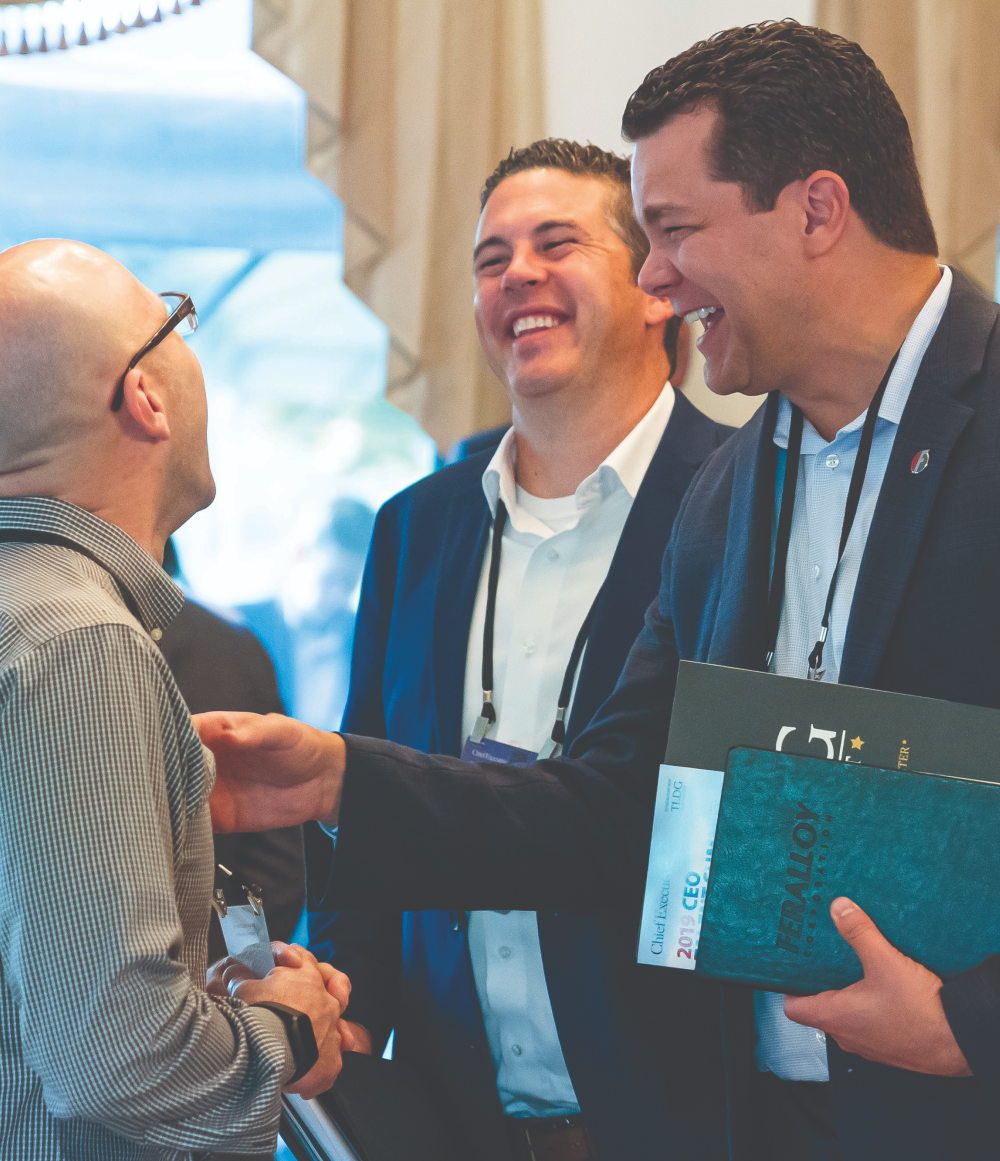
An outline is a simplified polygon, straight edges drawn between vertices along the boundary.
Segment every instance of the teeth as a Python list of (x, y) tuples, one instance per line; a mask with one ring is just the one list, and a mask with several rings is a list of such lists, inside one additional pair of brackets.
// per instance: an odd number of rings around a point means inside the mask
[(528, 316), (517, 319), (513, 325), (513, 332), (515, 337), (529, 330), (545, 328), (550, 328), (559, 325), (557, 321), (551, 316)]
[(712, 307), (704, 307), (689, 313), (685, 316), (685, 320), (688, 324), (692, 324), (697, 321), (702, 321), (707, 317), (715, 313), (718, 308)]

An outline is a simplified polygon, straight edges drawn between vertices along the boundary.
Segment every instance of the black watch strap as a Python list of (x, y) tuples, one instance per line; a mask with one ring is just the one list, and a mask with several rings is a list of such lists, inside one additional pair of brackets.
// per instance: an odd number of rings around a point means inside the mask
[(308, 1073), (318, 1061), (319, 1053), (310, 1019), (305, 1013), (277, 1002), (269, 1001), (259, 1001), (248, 1006), (264, 1008), (274, 1013), (283, 1023), (291, 1049), (296, 1069), (294, 1074), (286, 1084), (290, 1085), (295, 1083)]

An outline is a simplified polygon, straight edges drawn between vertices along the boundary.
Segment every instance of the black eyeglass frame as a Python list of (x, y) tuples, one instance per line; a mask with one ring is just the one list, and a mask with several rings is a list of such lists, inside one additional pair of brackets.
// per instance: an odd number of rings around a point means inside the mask
[(194, 316), (194, 329), (197, 329), (197, 313), (190, 295), (182, 292), (158, 292), (161, 298), (179, 298), (180, 302), (149, 341), (133, 356), (118, 383), (111, 401), (111, 412), (116, 412), (121, 408), (124, 398), (124, 379), (131, 370), (135, 368), (142, 358), (158, 345), (188, 316)]

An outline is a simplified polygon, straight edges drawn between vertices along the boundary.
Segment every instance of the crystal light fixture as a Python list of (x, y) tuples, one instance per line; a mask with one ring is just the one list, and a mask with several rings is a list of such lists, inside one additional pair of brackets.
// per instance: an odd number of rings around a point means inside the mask
[(202, 0), (48, 0), (41, 4), (11, 4), (0, 1), (0, 56), (64, 50), (97, 42), (180, 15), (185, 9), (202, 5)]

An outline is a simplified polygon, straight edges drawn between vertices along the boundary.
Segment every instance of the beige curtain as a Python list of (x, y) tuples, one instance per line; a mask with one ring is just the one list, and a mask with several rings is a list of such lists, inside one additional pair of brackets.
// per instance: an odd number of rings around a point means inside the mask
[(1000, 2), (996, 0), (817, 0), (816, 23), (860, 43), (880, 68), (899, 99), (910, 126), (926, 196), (938, 238), (942, 259), (971, 275), (992, 296), (994, 292), (998, 226), (1000, 222)]
[(345, 282), (390, 327), (388, 398), (415, 417), (443, 449), (459, 437), (509, 418), (508, 396), (482, 360), (472, 316), (471, 256), (482, 182), (508, 150), (545, 135), (541, 0), (255, 0), (253, 48), (307, 91), (309, 107), (307, 151), (309, 168), (336, 192), (345, 205)]

